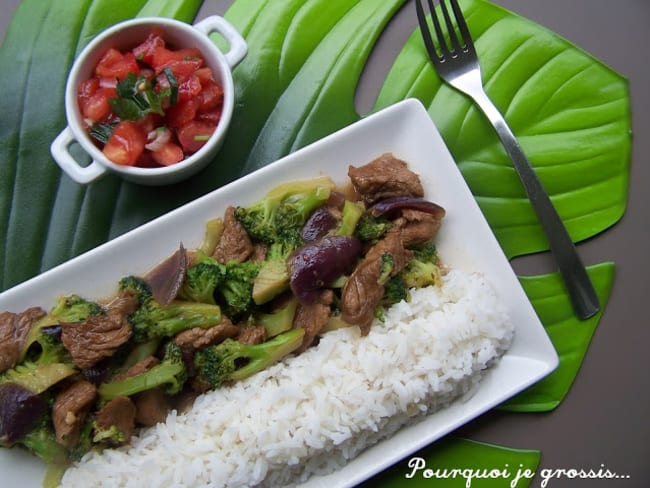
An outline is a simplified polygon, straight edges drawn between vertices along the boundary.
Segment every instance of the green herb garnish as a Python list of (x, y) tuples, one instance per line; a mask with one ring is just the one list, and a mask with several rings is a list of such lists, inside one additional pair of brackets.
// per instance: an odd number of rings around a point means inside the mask
[(178, 92), (178, 82), (172, 71), (168, 66), (163, 69), (163, 73), (165, 74), (170, 85), (170, 104), (174, 106), (177, 102)]
[(102, 143), (106, 144), (108, 141), (117, 123), (94, 123), (90, 128), (89, 132), (90, 136)]
[[(117, 98), (109, 98), (109, 103), (114, 114), (123, 120), (138, 121), (150, 113), (164, 115), (163, 100), (168, 96), (170, 105), (176, 105), (178, 94), (178, 82), (170, 68), (166, 67), (151, 81), (144, 77), (132, 72), (127, 75), (125, 79), (117, 83)], [(160, 89), (158, 93), (154, 90), (158, 76), (165, 74), (171, 88)]]

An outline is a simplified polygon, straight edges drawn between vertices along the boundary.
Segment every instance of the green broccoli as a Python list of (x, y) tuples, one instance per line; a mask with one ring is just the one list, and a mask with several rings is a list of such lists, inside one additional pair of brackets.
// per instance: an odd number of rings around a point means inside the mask
[(344, 235), (349, 236), (353, 235), (360, 219), (364, 213), (364, 208), (362, 204), (356, 203), (349, 200), (345, 200), (339, 224), (335, 232), (336, 235)]
[(32, 347), (28, 350), (27, 354), (21, 362), (0, 374), (0, 384), (7, 383), (15, 383), (35, 394), (39, 394), (45, 391), (55, 384), (77, 372), (70, 354), (57, 336), (45, 333), (43, 327), (39, 328)]
[(225, 275), (223, 281), (217, 289), (217, 293), (222, 297), (222, 301), (226, 314), (230, 319), (235, 321), (242, 318), (251, 312), (254, 305), (253, 296), (254, 283), (260, 271), (260, 263), (249, 261), (239, 262), (232, 260), (224, 264), (225, 270)]
[(269, 301), (284, 291), (288, 289), (290, 281), (290, 277), (288, 265), (288, 259), (293, 252), (301, 246), (302, 242), (297, 240), (289, 243), (278, 242), (269, 246), (264, 260), (261, 264), (260, 270), (253, 283), (252, 297), (256, 305), (260, 305)]
[(291, 329), (298, 303), (298, 300), (293, 296), (284, 307), (271, 313), (260, 313), (255, 318), (255, 324), (265, 326), (267, 337), (273, 337)]
[(389, 231), (392, 226), (392, 222), (382, 217), (374, 217), (368, 213), (364, 213), (359, 219), (353, 234), (362, 241), (374, 243), (379, 240)]
[(390, 279), (394, 269), (394, 256), (387, 252), (381, 255), (380, 262), (380, 275), (377, 280), (377, 284), (381, 285), (385, 285)]
[(226, 271), (225, 267), (212, 258), (202, 253), (197, 253), (194, 264), (187, 269), (186, 276), (182, 287), (180, 291), (180, 295), (187, 300), (204, 303), (216, 304), (215, 297), (215, 293), (217, 289), (223, 282), (226, 275)]
[(125, 433), (116, 425), (112, 425), (108, 428), (101, 428), (95, 420), (92, 424), (93, 427), (92, 444), (101, 444), (109, 446), (114, 446), (116, 447), (125, 444), (128, 440)]
[(17, 443), (23, 446), (36, 455), (49, 465), (67, 466), (68, 462), (68, 449), (57, 442), (53, 425), (49, 415), (44, 415), (35, 428), (19, 440)]
[(246, 378), (264, 369), (280, 360), (301, 346), (304, 335), (304, 329), (298, 328), (281, 334), (261, 344), (244, 344), (232, 339), (227, 339), (220, 344), (206, 347), (196, 352), (194, 359), (194, 365), (197, 379), (211, 388), (216, 388), (229, 381), (238, 381)]
[(168, 305), (164, 306), (158, 303), (154, 298), (149, 287), (143, 279), (131, 275), (121, 279), (119, 283), (119, 289), (121, 293), (132, 293), (138, 299), (138, 308), (127, 318), (133, 330), (133, 337), (135, 342), (146, 342), (153, 339), (171, 337), (185, 330), (196, 327), (206, 328), (219, 324), (222, 320), (221, 309), (218, 305), (180, 300), (174, 300)]
[(303, 245), (301, 231), (310, 214), (326, 202), (334, 186), (330, 178), (317, 178), (319, 179), (291, 182), (274, 188), (262, 199), (247, 207), (239, 207), (235, 209), (235, 216), (253, 239), (269, 246), (259, 272), (254, 282), (253, 297), (255, 304), (259, 305), (265, 303), (289, 287), (289, 276), (287, 261), (292, 252)]
[(432, 242), (428, 242), (414, 250), (413, 256), (404, 268), (400, 274), (405, 284), (408, 288), (419, 288), (432, 285), (436, 285), (440, 283), (440, 277), (439, 260), (436, 248)]
[(159, 387), (164, 386), (164, 390), (167, 394), (172, 395), (179, 393), (188, 377), (188, 372), (184, 360), (182, 349), (176, 344), (172, 342), (168, 342), (165, 346), (164, 355), (160, 363), (140, 374), (120, 380), (99, 384), (98, 391), (99, 395), (102, 400), (110, 400), (118, 396), (130, 396), (140, 392)]
[(312, 211), (321, 206), (327, 201), (334, 186), (333, 182), (328, 178), (319, 178), (315, 179), (291, 182), (275, 187), (260, 200), (247, 207), (236, 207), (235, 216), (253, 239), (269, 245), (294, 239), (297, 233), (299, 239), (301, 229)]
[(88, 416), (81, 428), (78, 441), (69, 451), (68, 457), (72, 461), (78, 461), (87, 453), (97, 447), (93, 441), (93, 430), (95, 421), (93, 416)]
[(409, 290), (401, 276), (397, 275), (390, 279), (385, 285), (384, 290), (384, 294), (380, 303), (385, 308), (387, 308), (394, 304), (403, 300), (408, 301), (410, 297), (409, 294)]

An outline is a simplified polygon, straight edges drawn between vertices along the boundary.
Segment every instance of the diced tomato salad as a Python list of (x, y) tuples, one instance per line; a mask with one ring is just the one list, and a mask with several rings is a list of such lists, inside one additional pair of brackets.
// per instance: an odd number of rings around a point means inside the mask
[(167, 46), (161, 31), (155, 30), (141, 43), (126, 53), (112, 47), (103, 55), (95, 68), (93, 77), (81, 82), (78, 87), (78, 103), (90, 135), (110, 160), (121, 165), (148, 167), (168, 166), (179, 162), (200, 149), (212, 134), (220, 120), (223, 102), (223, 90), (215, 80), (211, 69), (205, 65), (202, 54), (198, 48), (173, 49)]

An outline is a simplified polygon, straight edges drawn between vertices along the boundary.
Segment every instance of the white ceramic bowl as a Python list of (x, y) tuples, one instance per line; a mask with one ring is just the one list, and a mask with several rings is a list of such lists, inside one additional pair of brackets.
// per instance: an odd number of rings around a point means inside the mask
[[(100, 178), (110, 171), (118, 174), (126, 180), (145, 185), (160, 185), (173, 183), (188, 178), (209, 164), (220, 148), (231, 120), (234, 104), (234, 88), (231, 71), (247, 54), (246, 42), (232, 25), (220, 16), (211, 16), (193, 25), (167, 18), (139, 18), (118, 23), (101, 33), (88, 44), (74, 62), (66, 84), (65, 99), (65, 109), (68, 126), (56, 137), (51, 146), (52, 156), (63, 171), (79, 184), (88, 184)], [(91, 77), (94, 69), (102, 55), (111, 47), (123, 50), (130, 49), (143, 42), (154, 27), (161, 29), (166, 42), (175, 49), (195, 47), (201, 50), (207, 66), (212, 69), (215, 79), (223, 89), (224, 95), (222, 114), (216, 130), (201, 149), (183, 161), (167, 167), (149, 168), (119, 165), (110, 161), (92, 141), (86, 130), (77, 100), (77, 90), (80, 82)], [(71, 153), (70, 148), (76, 141), (93, 161), (87, 165), (80, 164)], [(221, 34), (229, 44), (229, 50), (223, 54), (208, 36), (214, 32)]]

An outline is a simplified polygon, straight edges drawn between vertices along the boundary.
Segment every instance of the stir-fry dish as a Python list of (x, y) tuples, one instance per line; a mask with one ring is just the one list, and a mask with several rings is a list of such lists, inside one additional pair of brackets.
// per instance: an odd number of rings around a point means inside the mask
[(440, 265), (433, 240), (446, 211), (425, 197), (419, 177), (392, 154), (384, 154), (366, 165), (349, 167), (350, 186), (338, 189), (329, 177), (289, 182), (276, 187), (252, 205), (227, 207), (223, 216), (207, 223), (205, 240), (198, 249), (180, 249), (144, 276), (124, 276), (119, 282), (113, 298), (99, 302), (79, 295), (63, 296), (48, 312), (36, 306), (20, 312), (0, 312), (0, 444), (5, 447), (22, 446), (52, 465), (67, 466), (89, 451), (126, 445), (136, 429), (164, 422), (170, 409), (186, 409), (198, 394), (242, 380), (292, 354), (299, 354), (314, 345), (327, 330), (357, 325), (365, 336), (376, 318), (381, 319), (387, 307), (409, 298), (410, 290), (440, 283)]

